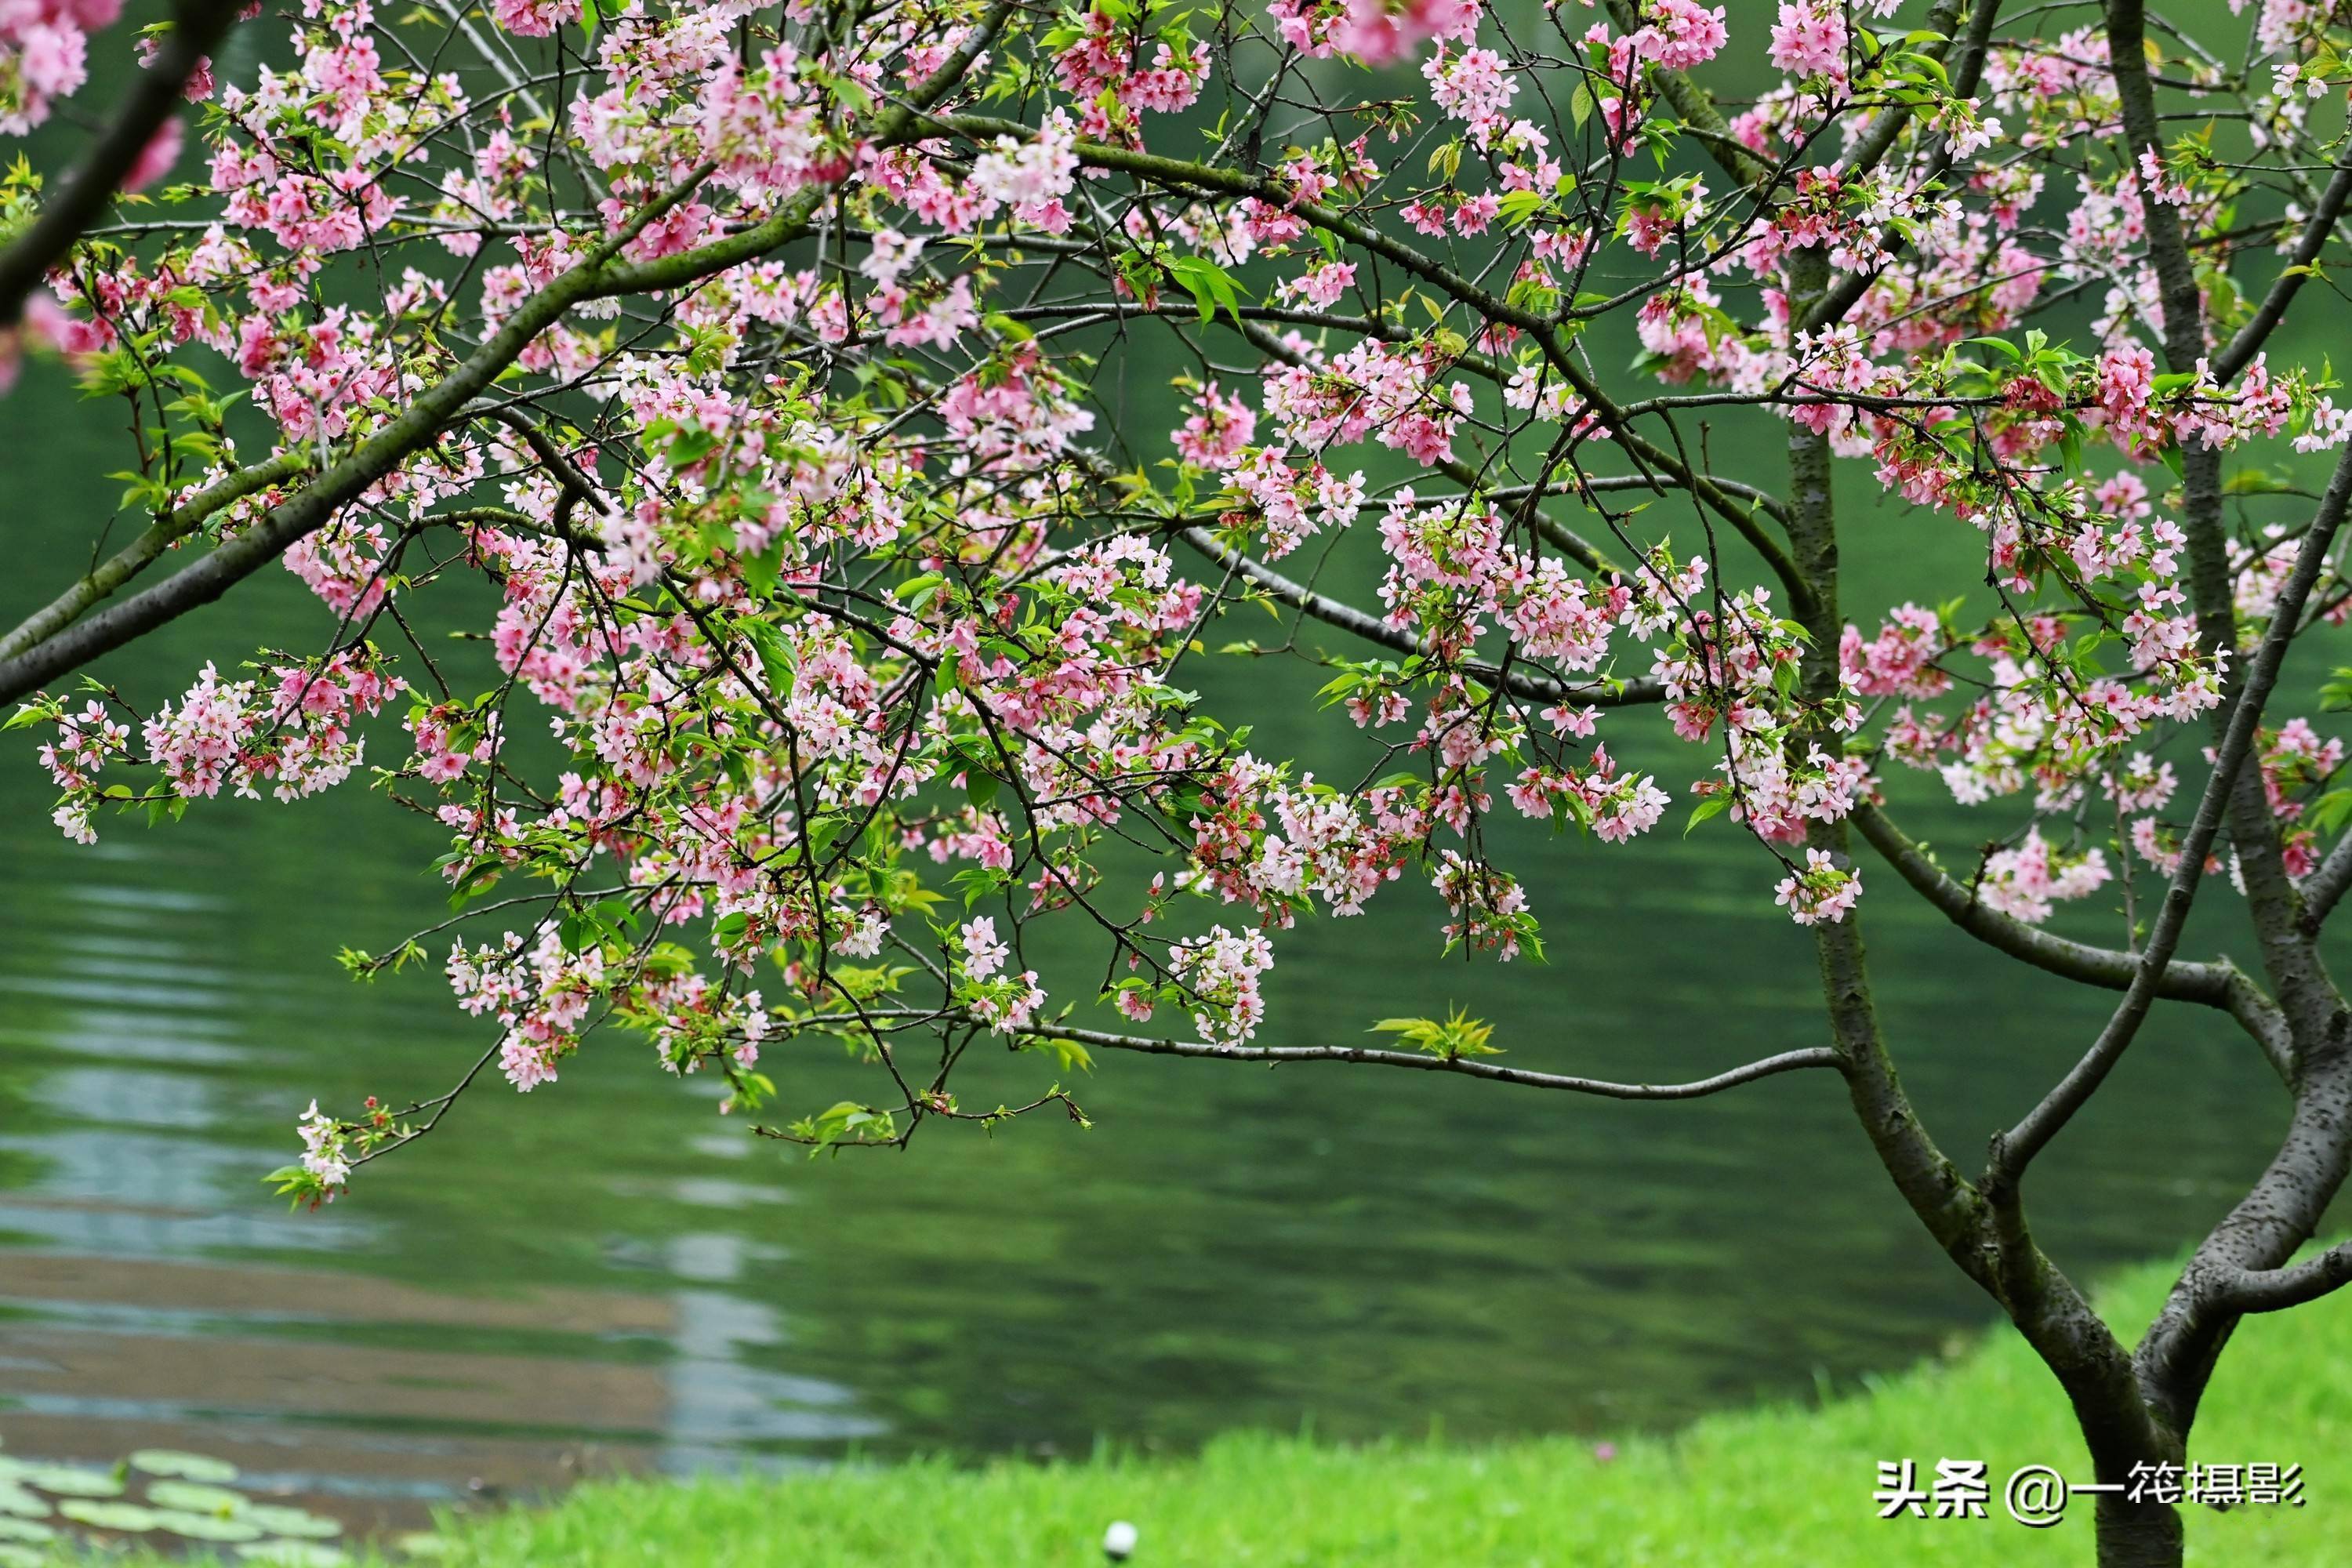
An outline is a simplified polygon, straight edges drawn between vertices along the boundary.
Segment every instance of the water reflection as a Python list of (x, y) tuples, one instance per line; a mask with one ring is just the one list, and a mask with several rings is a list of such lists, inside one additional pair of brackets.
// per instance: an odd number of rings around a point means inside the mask
[[(254, 980), (188, 938), (252, 919), (236, 901), (154, 885), (58, 882), (44, 896), (51, 915), (37, 928), (13, 918), (6, 969), (5, 1191), (1, 1191), (0, 1429), (16, 1453), (97, 1459), (162, 1445), (215, 1454), (241, 1465), (253, 1485), (278, 1490), (367, 1529), (421, 1523), (429, 1505), (471, 1495), (535, 1494), (593, 1470), (686, 1470), (741, 1462), (749, 1450), (871, 1439), (888, 1430), (843, 1384), (747, 1363), (786, 1338), (775, 1307), (727, 1289), (782, 1252), (726, 1229), (681, 1229), (652, 1246), (609, 1245), (607, 1273), (642, 1275), (635, 1288), (538, 1285), (522, 1254), (504, 1289), (459, 1292), (375, 1276), (240, 1260), (268, 1255), (336, 1253), (354, 1261), (383, 1251), (392, 1222), (359, 1208), (298, 1219), (257, 1198), (257, 1177), (284, 1158), (281, 1114), (276, 1142), (241, 1136), (257, 1105), (287, 1095), (257, 1075)], [(786, 1195), (713, 1175), (673, 1180), (660, 1193), (677, 1205), (730, 1213)], [(118, 849), (89, 868), (43, 867), (113, 874), (139, 858)]]
[[(162, 1254), (254, 1245), (251, 1217), (95, 1202), (12, 1205), (7, 1215), (47, 1215), (53, 1227), (17, 1236), (0, 1300), (0, 1386), (8, 1390), (5, 1430), (16, 1452), (97, 1458), (162, 1445), (221, 1456), (319, 1509), (370, 1529), (421, 1522), (427, 1505), (465, 1496), (540, 1492), (591, 1470), (685, 1470), (742, 1464), (747, 1447), (843, 1444), (886, 1431), (841, 1384), (746, 1365), (745, 1351), (777, 1346), (784, 1338), (773, 1308), (716, 1289), (686, 1288), (640, 1292), (539, 1288), (495, 1296), (467, 1295), (297, 1269), (171, 1260)], [(721, 1234), (678, 1237), (666, 1268), (679, 1279), (732, 1280), (740, 1239)], [(101, 1256), (25, 1248), (35, 1237), (52, 1246), (91, 1247)]]

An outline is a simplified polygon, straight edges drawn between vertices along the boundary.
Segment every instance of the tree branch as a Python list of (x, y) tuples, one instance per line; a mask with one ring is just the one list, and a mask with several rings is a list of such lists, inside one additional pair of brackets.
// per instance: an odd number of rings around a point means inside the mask
[(599, 515), (610, 515), (613, 507), (601, 491), (544, 430), (515, 405), (484, 399), (468, 405), (465, 411), (467, 416), (488, 418), (503, 425), (517, 435), (548, 468), (559, 483)]
[[(816, 209), (833, 194), (829, 186), (807, 186), (763, 222), (702, 247), (635, 264), (621, 264), (615, 258), (645, 227), (690, 195), (712, 171), (707, 163), (636, 212), (626, 224), (593, 247), (579, 264), (525, 298), (502, 326), (457, 367), (306, 488), (251, 528), (161, 584), (0, 661), (0, 703), (19, 699), (54, 679), (215, 599), (331, 521), (338, 510), (466, 416), (469, 405), (544, 331), (587, 300), (679, 288), (759, 257), (807, 234)], [(1011, 0), (1003, 0), (929, 79), (875, 118), (871, 140), (887, 145), (913, 133), (926, 110), (959, 81), (1012, 12)]]
[[(1852, 153), (1840, 162), (1848, 176), (1864, 174), (1875, 168), (1892, 150), (1902, 132), (1916, 116), (1915, 105), (1900, 101), (1881, 110), (1868, 124)], [(1937, 0), (1923, 21), (1925, 30), (1943, 36), (1943, 42), (1927, 46), (1917, 52), (1940, 61), (1950, 49), (1950, 34), (1958, 18), (1963, 0)], [(1963, 51), (1973, 49), (1970, 58), (1979, 59), (2000, 0), (1979, 0), (1972, 22), (1969, 45)], [(1964, 99), (1973, 91), (1973, 76), (1966, 87), (1955, 82), (1952, 96)]]
[(2333, 847), (2319, 867), (2305, 879), (2303, 888), (2305, 923), (2315, 933), (2352, 886), (2352, 833), (2348, 833)]
[[(2000, 952), (2063, 978), (2116, 991), (2128, 989), (2141, 964), (2138, 953), (2079, 942), (2041, 930), (1986, 905), (1972, 889), (1942, 871), (1876, 805), (1859, 805), (1853, 818), (1863, 836), (1914, 889), (1964, 931)], [(2292, 1075), (2292, 1046), (2282, 1016), (2242, 971), (2227, 961), (2202, 963), (2175, 959), (2164, 965), (2156, 981), (2156, 994), (2167, 999), (2192, 1002), (2226, 1010), (2243, 1025), (2284, 1079)]]
[[(2225, 817), (2244, 883), (2246, 907), (2257, 935), (2264, 975), (2302, 1049), (2325, 1036), (2344, 1002), (2306, 929), (2302, 898), (2284, 868), (2280, 830), (2258, 771), (2246, 771), (2236, 780)], [(2234, 658), (2240, 638), (2235, 602), (2237, 585), (2221, 481), (2222, 452), (2201, 443), (2181, 444), (2182, 520), (2188, 538), (2188, 581), (2201, 647), (2215, 657)], [(2148, 252), (2161, 288), (2165, 360), (2172, 372), (2193, 372), (2208, 353), (2203, 289), (2183, 228), (2183, 211), (2168, 202), (2144, 202)], [(2162, 129), (2149, 60), (2143, 0), (2106, 0), (2106, 24), (2127, 161), (2162, 153)], [(2227, 710), (2214, 714), (2214, 741), (2219, 746)]]
[(2216, 385), (2227, 386), (2261, 349), (2307, 278), (2352, 195), (2352, 145), (2348, 145), (2338, 160), (2336, 173), (2323, 193), (2300, 241), (2251, 318), (2211, 362), (2211, 375)]
[(1020, 1030), (1024, 1035), (1068, 1040), (1094, 1047), (1152, 1054), (1268, 1065), (1294, 1063), (1347, 1063), (1458, 1074), (1522, 1087), (1552, 1089), (1623, 1100), (1664, 1101), (1697, 1099), (1789, 1071), (1843, 1067), (1837, 1052), (1824, 1047), (1793, 1050), (1750, 1062), (1706, 1079), (1683, 1083), (1635, 1084), (1538, 1072), (1501, 1066), (1483, 1059), (1351, 1047), (1261, 1047), (1164, 1040), (1059, 1026), (1036, 1025)]
[(2298, 1264), (2273, 1269), (2237, 1269), (2212, 1285), (2212, 1304), (2235, 1314), (2279, 1310), (2319, 1299), (2352, 1281), (2352, 1242), (2346, 1241)]
[[(1844, 1063), (1851, 1108), (1896, 1190), (1948, 1258), (1997, 1300), (2005, 1300), (1990, 1265), (1992, 1250), (1983, 1199), (1926, 1129), (1900, 1080), (1875, 1011), (1860, 912), (1849, 911), (1841, 919), (1817, 922), (1812, 929), (1830, 1034)], [(1826, 434), (1792, 426), (1787, 439), (1790, 542), (1809, 588), (1800, 679), (1810, 714), (1794, 739), (1839, 742), (1830, 718), (1843, 703), (1840, 653), (1839, 555), (1830, 445)], [(1829, 285), (1829, 258), (1819, 247), (1791, 252), (1785, 268), (1791, 319), (1800, 319)], [(1850, 826), (1845, 821), (1815, 820), (1808, 824), (1806, 847), (1823, 851), (1836, 864), (1850, 864)]]
[[(1729, 126), (1711, 93), (1682, 69), (1653, 65), (1647, 68), (1650, 79), (1685, 122), (1701, 132), (1700, 142), (1713, 161), (1743, 187), (1753, 189), (1772, 175), (1775, 166), (1749, 150), (1730, 134)], [(1608, 11), (1620, 29), (1630, 36), (1645, 25), (1633, 0), (1608, 0)]]
[(309, 453), (298, 450), (285, 453), (228, 475), (155, 521), (129, 544), (0, 638), (0, 661), (8, 660), (63, 629), (163, 554), (171, 545), (194, 532), (205, 520), (237, 500), (310, 470), (315, 461)]
[(52, 201), (45, 203), (31, 226), (0, 252), (0, 329), (21, 321), (26, 300), (107, 209), (127, 175), (163, 124), (178, 109), (187, 81), (221, 39), (242, 5), (242, 0), (190, 0), (178, 10), (155, 58), (138, 78), (99, 140)]
[[(1951, 96), (1962, 100), (1973, 98), (1990, 47), (1990, 36), (2000, 8), (2000, 0), (1978, 0), (1952, 75)], [(1820, 299), (1800, 323), (1802, 330), (1816, 331), (1843, 320), (1865, 296), (1877, 279), (1877, 272), (1855, 272), (1843, 277)], [(1920, 184), (1924, 186), (1948, 171), (1954, 161), (1948, 145), (1931, 156)], [(1907, 243), (1899, 233), (1889, 232), (1882, 242), (1891, 257)], [(1903, 128), (1899, 121), (1889, 127), (1888, 142)], [(1883, 125), (1896, 112), (1890, 111), (1880, 119)]]
[(2102, 1033), (2073, 1069), (2009, 1132), (1998, 1140), (1984, 1185), (2011, 1189), (2029, 1163), (2092, 1095), (2134, 1040), (2157, 995), (2158, 980), (2169, 964), (2204, 874), (2204, 866), (2288, 647), (2352, 497), (2352, 449), (2347, 449), (2305, 535), (2293, 572), (2272, 610), (2272, 619), (2232, 703), (2209, 781), (2179, 851), (2181, 858), (2126, 995)]
[[(1790, 596), (1792, 609), (1801, 616), (1812, 606), (1812, 590), (1784, 547), (1756, 521), (1753, 506), (1742, 504), (1633, 428), (1624, 412), (1579, 365), (1557, 335), (1558, 322), (1520, 308), (1392, 237), (1259, 174), (1163, 157), (1080, 137), (1076, 143), (1076, 156), (1087, 166), (1129, 174), (1172, 188), (1257, 197), (1402, 268), (1488, 320), (1526, 330), (1551, 364), (1622, 446), (1642, 462), (1661, 469), (1728, 522), (1758, 552)], [(971, 115), (923, 116), (924, 129), (972, 140), (1034, 137), (1035, 131), (1016, 121)]]
[[(1274, 598), (1305, 614), (1377, 645), (1408, 656), (1426, 656), (1429, 650), (1413, 635), (1349, 605), (1320, 594), (1222, 543), (1205, 528), (1182, 529), (1179, 536), (1210, 560), (1249, 581)], [(1600, 707), (1643, 705), (1664, 700), (1664, 686), (1653, 678), (1571, 685), (1517, 668), (1508, 671), (1480, 664), (1465, 665), (1467, 673), (1524, 700)]]

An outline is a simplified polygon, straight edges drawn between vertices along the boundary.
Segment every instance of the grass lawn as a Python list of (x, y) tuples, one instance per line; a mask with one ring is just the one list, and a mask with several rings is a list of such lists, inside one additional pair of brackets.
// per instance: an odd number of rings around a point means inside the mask
[[(1723, 1414), (1671, 1437), (1622, 1440), (1604, 1461), (1587, 1440), (1534, 1439), (1482, 1447), (1402, 1442), (1350, 1449), (1258, 1436), (1228, 1436), (1189, 1463), (1122, 1459), (961, 1469), (941, 1462), (845, 1468), (803, 1479), (590, 1484), (551, 1507), (451, 1521), (441, 1561), (478, 1568), (660, 1563), (730, 1568), (839, 1568), (935, 1564), (998, 1568), (1101, 1563), (1104, 1527), (1123, 1519), (1141, 1532), (1133, 1568), (1227, 1568), (1245, 1564), (1418, 1568), (1458, 1564), (1725, 1568), (1881, 1568), (1889, 1564), (2088, 1564), (2093, 1557), (2087, 1499), (2057, 1528), (2029, 1531), (2004, 1515), (1999, 1487), (2013, 1468), (2048, 1462), (2077, 1480), (2090, 1476), (2054, 1384), (2021, 1344), (2003, 1331), (1957, 1360), (1900, 1373), (1824, 1408), (1773, 1408)], [(2305, 1466), (2306, 1506), (2188, 1510), (2190, 1562), (2273, 1568), (2342, 1568), (2352, 1562), (2352, 1298), (2247, 1322), (2231, 1346), (2202, 1413), (2191, 1457), (2208, 1462), (2273, 1461)], [(1930, 1476), (1937, 1458), (1986, 1459), (1993, 1478), (1992, 1517), (1982, 1521), (1875, 1520), (1875, 1460), (1904, 1456)], [(2152, 1313), (2169, 1270), (2151, 1267), (2116, 1279), (2103, 1297), (2135, 1326)]]

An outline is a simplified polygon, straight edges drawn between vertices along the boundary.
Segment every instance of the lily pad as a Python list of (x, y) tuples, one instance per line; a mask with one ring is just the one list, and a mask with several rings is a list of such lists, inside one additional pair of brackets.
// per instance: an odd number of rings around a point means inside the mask
[(14, 1541), (38, 1543), (55, 1540), (58, 1532), (50, 1527), (26, 1519), (0, 1515), (0, 1541)]
[(165, 1509), (155, 1510), (153, 1528), (193, 1540), (223, 1542), (254, 1542), (263, 1537), (265, 1531), (249, 1521), (215, 1513)]
[(133, 1468), (151, 1475), (201, 1482), (222, 1483), (235, 1479), (238, 1473), (236, 1465), (210, 1456), (167, 1449), (146, 1449), (131, 1453), (128, 1461)]
[(130, 1532), (143, 1532), (156, 1528), (158, 1511), (140, 1504), (81, 1498), (71, 1498), (59, 1504), (58, 1511), (61, 1517), (100, 1529)]
[(32, 1547), (0, 1542), (0, 1568), (44, 1568), (49, 1560), (44, 1552)]
[(163, 1480), (152, 1483), (147, 1489), (147, 1500), (158, 1507), (222, 1516), (236, 1515), (246, 1507), (248, 1500), (245, 1495), (226, 1488), (180, 1480)]
[(308, 1541), (280, 1540), (245, 1544), (236, 1549), (238, 1556), (247, 1561), (272, 1565), (276, 1568), (336, 1568), (349, 1562), (347, 1554), (338, 1548), (320, 1545)]
[(452, 1547), (448, 1538), (433, 1531), (411, 1531), (396, 1537), (393, 1543), (399, 1552), (408, 1557), (433, 1559), (447, 1556)]
[(46, 1518), (52, 1510), (52, 1503), (5, 1478), (0, 1478), (0, 1517), (14, 1516), (35, 1519)]
[(25, 1484), (57, 1495), (78, 1498), (118, 1498), (125, 1489), (122, 1479), (115, 1473), (64, 1465), (28, 1466), (18, 1478)]
[(329, 1538), (342, 1533), (342, 1527), (338, 1521), (290, 1507), (265, 1504), (248, 1504), (239, 1517), (276, 1535), (316, 1539)]

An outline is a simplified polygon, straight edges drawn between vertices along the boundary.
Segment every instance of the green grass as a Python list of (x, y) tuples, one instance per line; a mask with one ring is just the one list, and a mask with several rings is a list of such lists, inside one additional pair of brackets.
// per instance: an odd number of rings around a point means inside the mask
[[(472, 1568), (690, 1564), (702, 1568), (856, 1568), (932, 1564), (1002, 1568), (1099, 1563), (1104, 1526), (1123, 1518), (1141, 1531), (1133, 1568), (1330, 1565), (1349, 1568), (1446, 1568), (1459, 1564), (1726, 1568), (1880, 1568), (1888, 1564), (2086, 1564), (2092, 1561), (2088, 1506), (2054, 1530), (2029, 1531), (2001, 1514), (1998, 1483), (2015, 1467), (2041, 1461), (2085, 1480), (2089, 1470), (2054, 1384), (2021, 1344), (2004, 1331), (1957, 1358), (1885, 1378), (1821, 1408), (1768, 1408), (1717, 1415), (1672, 1437), (1623, 1440), (1605, 1463), (1584, 1439), (1537, 1438), (1482, 1447), (1397, 1442), (1351, 1449), (1258, 1436), (1228, 1436), (1191, 1462), (1107, 1458), (1049, 1466), (1007, 1463), (974, 1469), (931, 1462), (835, 1470), (803, 1478), (592, 1484), (553, 1506), (451, 1521), (445, 1561)], [(2303, 1464), (2307, 1507), (2187, 1510), (2190, 1562), (2280, 1568), (2339, 1568), (2352, 1562), (2352, 1299), (2248, 1322), (2234, 1339), (2203, 1408), (2193, 1458)], [(1985, 1458), (1996, 1487), (1990, 1520), (1877, 1521), (1871, 1500), (1877, 1459)], [(2170, 1271), (2149, 1267), (2116, 1280), (2102, 1300), (2133, 1325), (2150, 1316)]]

